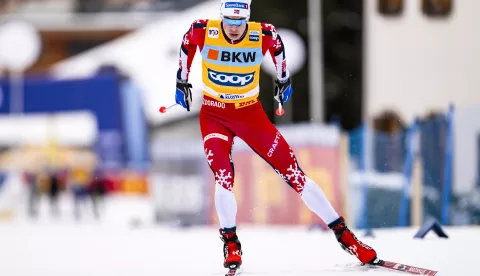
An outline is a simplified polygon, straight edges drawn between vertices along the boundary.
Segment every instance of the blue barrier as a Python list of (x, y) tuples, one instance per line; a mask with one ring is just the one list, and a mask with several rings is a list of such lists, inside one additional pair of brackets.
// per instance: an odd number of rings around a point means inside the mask
[(449, 223), (449, 212), (450, 198), (451, 186), (452, 178), (451, 180), (452, 162), (453, 140), (453, 123), (454, 109), (452, 105), (447, 113), (446, 120), (446, 133), (445, 154), (444, 171), (442, 204), (441, 217), (441, 222), (444, 226)]
[(398, 225), (403, 227), (408, 225), (408, 216), (410, 208), (411, 188), (411, 183), (416, 150), (416, 140), (418, 124), (416, 119), (408, 131), (406, 143), (407, 147), (403, 173), (404, 177), (403, 190), (400, 206), (399, 219)]
[[(397, 214), (400, 202), (401, 186), (400, 181), (397, 190), (382, 186), (375, 178), (379, 175), (394, 175), (395, 180), (398, 180), (398, 176), (402, 173), (404, 167), (406, 146), (405, 143), (406, 131), (400, 131), (393, 135), (373, 130), (365, 125), (349, 133), (350, 143), (349, 152), (353, 170), (360, 175), (359, 191), (354, 188), (353, 196), (359, 199), (360, 210), (356, 218), (356, 227), (363, 229), (368, 229), (373, 227), (396, 226), (398, 223), (398, 215), (391, 216), (391, 212)], [(385, 217), (385, 211), (389, 211), (389, 215)]]
[(411, 183), (415, 159), (420, 157), (423, 167), (423, 188), (424, 192), (423, 207), (424, 217), (432, 217), (444, 224), (449, 224), (449, 209), (451, 198), (452, 178), (453, 126), (454, 110), (452, 106), (448, 113), (434, 116), (422, 120), (416, 119), (408, 128), (400, 130), (394, 133), (386, 133), (371, 129), (365, 124), (349, 133), (350, 143), (349, 153), (353, 172), (361, 177), (356, 178), (358, 189), (351, 185), (352, 197), (357, 199), (359, 208), (356, 218), (356, 227), (363, 229), (394, 226), (410, 226)]

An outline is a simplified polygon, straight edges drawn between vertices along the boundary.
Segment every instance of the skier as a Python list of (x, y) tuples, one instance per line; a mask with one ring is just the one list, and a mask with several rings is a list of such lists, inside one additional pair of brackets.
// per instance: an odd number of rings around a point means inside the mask
[(287, 68), (284, 45), (280, 36), (273, 25), (249, 21), (251, 0), (221, 0), (220, 15), (221, 20), (195, 20), (183, 37), (181, 46), (176, 86), (175, 102), (190, 111), (192, 98), (191, 90), (192, 86), (188, 81), (191, 64), (198, 46), (202, 58), (203, 102), (199, 117), (205, 153), (209, 165), (215, 177), (215, 191), (214, 200), (220, 226), (219, 232), (224, 245), (224, 267), (230, 269), (228, 275), (236, 275), (242, 263), (242, 247), (236, 232), (236, 220), (237, 204), (232, 190), (234, 183), (234, 168), (231, 153), (234, 136), (239, 137), (267, 162), (271, 165), (281, 178), (299, 194), (309, 209), (319, 216), (333, 231), (337, 240), (343, 249), (356, 257), (364, 264), (377, 260), (375, 250), (359, 241), (346, 225), (343, 217), (339, 216), (329, 202), (321, 188), (301, 170), (292, 150), (284, 138), (269, 120), (258, 100), (260, 67), (264, 55), (269, 51), (276, 68), (277, 76), (274, 98), (281, 104), (287, 103), (291, 97), (292, 89), (289, 72)]

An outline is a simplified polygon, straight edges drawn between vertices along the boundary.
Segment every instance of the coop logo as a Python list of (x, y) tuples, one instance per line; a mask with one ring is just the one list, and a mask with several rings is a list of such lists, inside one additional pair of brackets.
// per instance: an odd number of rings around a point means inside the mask
[(246, 74), (235, 74), (219, 72), (213, 71), (215, 70), (208, 69), (208, 76), (209, 80), (218, 85), (226, 86), (230, 86), (234, 87), (243, 86), (247, 85), (253, 82), (254, 78), (254, 72)]
[(233, 2), (226, 2), (225, 4), (225, 8), (231, 8), (244, 9), (248, 9), (248, 5), (247, 3)]

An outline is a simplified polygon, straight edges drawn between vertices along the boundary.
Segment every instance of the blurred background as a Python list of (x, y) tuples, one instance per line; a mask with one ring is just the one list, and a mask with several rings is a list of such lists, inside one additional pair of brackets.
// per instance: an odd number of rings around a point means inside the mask
[[(198, 123), (198, 113), (202, 102), (200, 55), (195, 56), (190, 79), (193, 84), (194, 108), (190, 113), (176, 106), (164, 114), (158, 112), (159, 107), (174, 105), (174, 88), (181, 39), (193, 21), (202, 18), (219, 19), (220, 0), (0, 0), (0, 220), (4, 224), (50, 222), (86, 222), (183, 226), (216, 226), (217, 220), (213, 204), (214, 180), (205, 158)], [(273, 95), (274, 69), (268, 53), (262, 70), (260, 99), (268, 115), (290, 142), (304, 171), (322, 187), (335, 207), (355, 228), (372, 228), (418, 226), (431, 217), (446, 225), (465, 225), (480, 224), (480, 92), (475, 69), (480, 60), (480, 35), (476, 30), (480, 0), (297, 0), (252, 0), (252, 20), (273, 23), (284, 40), (294, 91), (283, 117), (276, 116)], [(240, 141), (235, 141), (234, 154), (239, 225), (273, 225), (324, 226), (268, 165)]]

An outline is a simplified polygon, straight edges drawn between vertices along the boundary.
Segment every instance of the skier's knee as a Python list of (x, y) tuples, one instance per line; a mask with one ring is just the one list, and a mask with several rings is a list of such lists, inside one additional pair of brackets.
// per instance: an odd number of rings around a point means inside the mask
[(287, 169), (287, 172), (283, 173), (278, 170), (276, 170), (276, 171), (281, 178), (292, 188), (300, 195), (303, 191), (304, 187), (307, 177), (301, 169), (296, 166), (289, 166), (291, 167)]

